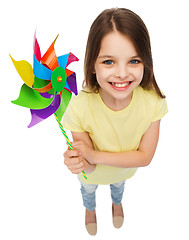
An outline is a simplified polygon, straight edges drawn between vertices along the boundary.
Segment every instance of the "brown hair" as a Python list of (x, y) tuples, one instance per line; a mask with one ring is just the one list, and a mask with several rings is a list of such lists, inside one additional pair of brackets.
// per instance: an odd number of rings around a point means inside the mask
[(139, 56), (141, 58), (144, 65), (144, 73), (143, 78), (140, 84), (143, 88), (147, 90), (154, 89), (161, 98), (166, 98), (161, 92), (156, 82), (153, 70), (153, 63), (151, 51), (151, 47), (149, 34), (147, 29), (144, 23), (140, 17), (136, 14), (130, 10), (123, 8), (113, 8), (105, 10), (96, 18), (91, 27), (89, 32), (87, 44), (86, 49), (84, 65), (84, 75), (85, 79), (83, 83), (83, 87), (87, 87), (93, 92), (98, 93), (99, 89), (98, 83), (96, 79), (96, 74), (94, 74), (94, 65), (99, 53), (102, 39), (109, 33), (116, 30), (125, 35), (131, 40), (134, 45)]

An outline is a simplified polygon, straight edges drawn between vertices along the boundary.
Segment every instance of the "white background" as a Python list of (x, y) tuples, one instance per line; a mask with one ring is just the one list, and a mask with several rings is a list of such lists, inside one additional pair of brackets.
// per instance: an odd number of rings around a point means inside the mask
[(62, 155), (66, 148), (65, 140), (53, 116), (42, 123), (30, 129), (26, 128), (30, 121), (30, 110), (12, 104), (10, 100), (15, 100), (18, 96), (22, 81), (15, 69), (9, 57), (9, 52), (17, 60), (26, 60), (32, 64), (33, 46), (33, 35), (37, 28), (37, 36), (43, 55), (58, 33), (60, 34), (55, 46), (58, 57), (71, 51), (79, 58), (81, 62), (70, 65), (70, 69), (76, 71), (78, 80), (78, 86), (80, 90), (83, 78), (83, 61), (88, 32), (93, 21), (102, 10), (113, 7), (123, 7), (131, 9), (139, 15), (147, 25), (151, 38), (155, 75), (159, 85), (166, 95), (169, 109), (169, 113), (162, 119), (160, 139), (155, 156), (150, 166), (138, 170), (137, 174), (127, 182), (123, 202), (125, 217), (125, 224), (119, 231), (113, 228), (111, 216), (111, 201), (108, 186), (100, 186), (97, 192), (97, 211), (98, 233), (95, 239), (123, 239), (134, 240), (143, 239), (147, 240), (166, 239), (177, 239), (188, 240), (189, 204), (188, 186), (189, 180), (188, 168), (189, 103), (189, 94), (188, 57), (189, 53), (188, 16), (189, 9), (187, 1), (162, 0), (164, 1), (130, 0), (86, 1), (72, 0), (34, 1), (8, 0), (1, 5), (0, 24), (1, 24), (0, 65), (1, 74), (0, 85), (1, 93), (0, 97), (1, 115), (0, 134), (1, 138), (0, 155), (0, 240), (18, 240), (44, 240), (77, 239), (91, 239), (84, 228), (84, 208), (82, 204), (80, 193), (80, 187), (76, 177), (70, 173), (64, 165)]

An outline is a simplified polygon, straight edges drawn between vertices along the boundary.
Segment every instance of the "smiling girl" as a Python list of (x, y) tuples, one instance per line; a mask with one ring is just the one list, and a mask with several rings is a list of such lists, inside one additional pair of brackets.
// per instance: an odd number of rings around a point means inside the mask
[[(119, 228), (122, 226), (124, 218), (123, 208), (121, 203), (124, 190), (125, 181), (134, 175), (138, 168), (149, 165), (154, 155), (157, 145), (159, 136), (160, 120), (168, 111), (165, 97), (160, 90), (156, 82), (154, 75), (149, 34), (146, 27), (140, 17), (128, 9), (117, 8), (103, 11), (96, 19), (93, 23), (90, 30), (87, 43), (84, 68), (85, 77), (83, 88), (79, 95), (73, 98), (64, 116), (63, 125), (72, 132), (74, 150), (67, 150), (64, 155), (65, 163), (70, 171), (74, 174), (78, 174), (81, 185), (81, 191), (86, 212), (85, 224), (88, 232), (92, 235), (96, 234), (97, 230), (95, 193), (99, 184), (110, 185), (112, 201), (112, 214), (114, 227)], [(84, 170), (87, 175), (87, 181), (81, 173)]]

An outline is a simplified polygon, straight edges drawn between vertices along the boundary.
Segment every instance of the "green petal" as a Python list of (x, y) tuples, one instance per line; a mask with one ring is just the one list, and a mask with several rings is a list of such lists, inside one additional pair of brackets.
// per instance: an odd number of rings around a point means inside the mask
[(58, 121), (60, 122), (67, 107), (71, 99), (72, 95), (70, 92), (64, 89), (62, 92), (61, 103), (57, 111), (56, 112), (57, 118), (58, 116)]
[(38, 92), (29, 87), (25, 84), (23, 84), (20, 91), (20, 94), (17, 100), (11, 102), (13, 103), (27, 108), (34, 109), (41, 109), (45, 108), (49, 106), (53, 100), (53, 98), (45, 98), (41, 96)]
[(49, 81), (38, 78), (35, 76), (34, 79), (33, 88), (41, 88), (46, 86), (49, 82)]
[[(49, 85), (49, 81), (38, 78), (35, 76), (34, 79), (33, 88), (40, 88), (45, 87), (48, 83)], [(55, 91), (56, 90), (52, 89), (48, 91), (49, 94), (54, 95), (55, 95)]]

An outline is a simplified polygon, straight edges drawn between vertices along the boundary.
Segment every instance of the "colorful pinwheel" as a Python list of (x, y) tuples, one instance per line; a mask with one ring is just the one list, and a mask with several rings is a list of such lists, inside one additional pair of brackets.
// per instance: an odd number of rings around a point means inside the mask
[[(41, 58), (41, 53), (39, 45), (35, 33), (34, 38), (33, 70), (31, 65), (26, 61), (16, 61), (10, 56), (15, 67), (20, 76), (25, 83), (22, 85), (18, 99), (11, 102), (13, 103), (30, 109), (31, 113), (31, 121), (28, 127), (31, 127), (42, 121), (50, 116), (54, 114), (61, 130), (65, 138), (70, 149), (73, 150), (73, 148), (61, 123), (62, 117), (68, 105), (73, 91), (77, 96), (76, 73), (66, 68), (71, 63), (80, 60), (71, 53), (57, 57), (55, 52), (54, 45), (56, 40), (58, 36), (56, 38), (43, 56)], [(82, 175), (87, 179), (84, 170)]]
[(57, 57), (55, 52), (54, 45), (57, 37), (53, 42), (42, 58), (41, 53), (39, 45), (35, 34), (34, 39), (33, 69), (31, 65), (25, 61), (16, 61), (10, 56), (16, 69), (23, 80), (25, 82), (22, 87), (18, 99), (14, 101), (12, 101), (13, 103), (30, 109), (32, 118), (30, 123), (28, 127), (31, 127), (35, 125), (55, 113), (57, 117), (60, 123), (62, 117), (71, 98), (72, 92), (74, 92), (77, 96), (76, 73), (67, 69), (67, 66), (74, 61), (78, 61), (78, 58), (71, 53)]

